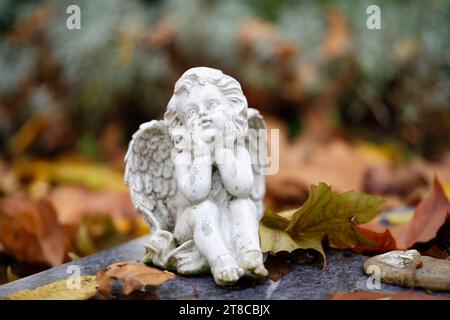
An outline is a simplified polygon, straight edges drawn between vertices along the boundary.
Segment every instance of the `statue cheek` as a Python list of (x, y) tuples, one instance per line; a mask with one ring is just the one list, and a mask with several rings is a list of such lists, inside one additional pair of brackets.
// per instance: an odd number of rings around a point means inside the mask
[(217, 129), (222, 130), (224, 130), (227, 122), (227, 119), (225, 117), (221, 116), (215, 118), (215, 122)]
[(195, 119), (189, 119), (187, 120), (186, 121), (186, 128), (189, 130), (191, 130), (195, 128)]

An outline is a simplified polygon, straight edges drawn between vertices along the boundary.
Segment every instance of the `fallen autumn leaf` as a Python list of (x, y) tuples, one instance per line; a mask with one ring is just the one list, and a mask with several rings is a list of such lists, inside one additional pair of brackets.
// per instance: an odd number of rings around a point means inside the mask
[(385, 228), (376, 221), (369, 222), (358, 227), (359, 232), (367, 238), (378, 244), (374, 246), (354, 247), (355, 250), (372, 251), (387, 251), (395, 249), (405, 250), (413, 247), (414, 245), (427, 243), (435, 239), (439, 231), (444, 225), (449, 216), (450, 208), (450, 204), (439, 180), (435, 178), (430, 194), (420, 202), (416, 209), (412, 218), (409, 222), (398, 226)]
[(6, 300), (86, 300), (94, 297), (97, 291), (97, 283), (94, 276), (85, 275), (80, 277), (80, 288), (72, 288), (68, 286), (67, 279), (60, 280), (52, 283), (41, 286), (31, 290), (24, 290), (18, 291), (6, 297)]
[(54, 266), (61, 264), (64, 260), (65, 255), (69, 240), (64, 228), (58, 221), (56, 212), (53, 206), (47, 200), (35, 201), (20, 195), (14, 195), (0, 199), (0, 242), (2, 245), (5, 253), (13, 255), (19, 260), (27, 262), (32, 262)]
[(436, 235), (439, 229), (445, 222), (448, 212), (450, 212), (450, 204), (439, 180), (435, 177), (433, 184), (432, 191), (417, 207), (414, 215), (411, 221), (406, 224), (392, 228), (391, 231), (397, 243), (397, 248), (402, 249), (406, 249), (411, 247), (416, 243), (424, 243), (433, 239)]
[(357, 245), (369, 245), (373, 243), (357, 232), (356, 226), (369, 221), (375, 217), (383, 206), (384, 198), (353, 191), (341, 193), (333, 193), (330, 186), (321, 183), (317, 186), (312, 186), (307, 200), (297, 211), (290, 210), (288, 216), (283, 213), (275, 214), (269, 207), (264, 216), (260, 228), (260, 234), (262, 250), (266, 252), (292, 251), (296, 249), (313, 249), (321, 253), (326, 264), (326, 259), (321, 242), (326, 236), (331, 247), (340, 249), (351, 248)]
[(153, 268), (141, 263), (127, 262), (118, 262), (107, 267), (99, 271), (96, 276), (99, 287), (98, 291), (102, 295), (108, 297), (112, 296), (112, 290), (114, 282), (119, 279), (123, 281), (123, 294), (128, 295), (134, 291), (141, 289), (147, 285), (158, 286), (169, 280), (173, 279), (176, 277), (174, 273)]

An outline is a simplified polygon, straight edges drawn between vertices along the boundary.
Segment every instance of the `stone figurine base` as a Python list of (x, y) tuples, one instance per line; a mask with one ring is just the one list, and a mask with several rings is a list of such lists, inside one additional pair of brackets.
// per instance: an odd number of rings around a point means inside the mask
[[(224, 288), (217, 286), (211, 276), (191, 277), (181, 277), (164, 284), (155, 290), (153, 297), (161, 299), (296, 299), (328, 299), (333, 292), (349, 292), (359, 290), (370, 291), (363, 287), (368, 277), (363, 274), (363, 264), (367, 257), (360, 255), (345, 256), (342, 252), (331, 251), (327, 253), (328, 263), (326, 270), (322, 271), (321, 265), (317, 264), (292, 266), (294, 270), (277, 282), (273, 282), (267, 279), (256, 286), (246, 282), (238, 282), (233, 288)], [(148, 237), (143, 237), (114, 248), (103, 251), (70, 263), (65, 264), (4, 285), (0, 286), (0, 300), (14, 292), (23, 289), (32, 289), (38, 286), (66, 278), (70, 276), (66, 271), (69, 265), (79, 265), (83, 275), (95, 275), (97, 271), (113, 263), (121, 261), (142, 261)], [(389, 292), (398, 292), (411, 291), (409, 289), (381, 283), (381, 289), (372, 291)], [(438, 293), (449, 297), (450, 293)], [(414, 291), (424, 293), (423, 290), (418, 289)]]

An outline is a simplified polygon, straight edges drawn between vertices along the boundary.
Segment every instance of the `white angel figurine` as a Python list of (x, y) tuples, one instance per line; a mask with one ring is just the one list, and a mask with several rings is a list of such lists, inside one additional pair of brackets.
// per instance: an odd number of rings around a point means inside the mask
[(262, 198), (265, 192), (265, 183), (263, 173), (266, 158), (260, 156), (254, 161), (253, 153), (262, 154), (256, 148), (264, 148), (266, 140), (255, 142), (250, 129), (265, 129), (265, 124), (257, 109), (247, 108), (247, 102), (240, 85), (235, 79), (215, 69), (202, 67), (187, 70), (176, 83), (174, 91), (163, 120), (144, 123), (133, 136), (125, 158), (126, 164), (125, 181), (129, 188), (134, 206), (146, 219), (152, 231), (145, 262), (184, 274), (212, 273), (217, 285), (232, 285), (244, 275), (261, 279), (267, 275), (260, 246), (258, 228), (263, 212)]

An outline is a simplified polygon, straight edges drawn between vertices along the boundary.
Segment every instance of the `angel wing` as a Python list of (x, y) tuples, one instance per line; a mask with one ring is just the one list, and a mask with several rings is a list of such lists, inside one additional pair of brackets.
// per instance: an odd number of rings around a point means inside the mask
[(258, 211), (258, 218), (261, 218), (264, 210), (263, 205), (263, 199), (265, 192), (265, 182), (264, 171), (268, 164), (267, 149), (267, 144), (266, 125), (264, 119), (257, 109), (252, 108), (248, 108), (247, 114), (248, 116), (248, 133), (246, 138), (249, 151), (252, 161), (252, 166), (254, 177), (254, 186), (251, 197)]
[(140, 128), (133, 136), (128, 148), (125, 158), (126, 165), (125, 170), (125, 181), (130, 191), (132, 202), (136, 210), (144, 216), (153, 231), (164, 230), (172, 232), (175, 224), (176, 212), (176, 207), (174, 199), (177, 192), (177, 184), (174, 175), (174, 164), (170, 156), (172, 148), (172, 143), (169, 136), (166, 124), (161, 120), (152, 120), (152, 121), (141, 124)]

